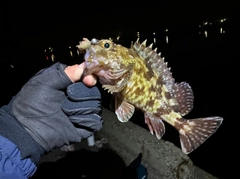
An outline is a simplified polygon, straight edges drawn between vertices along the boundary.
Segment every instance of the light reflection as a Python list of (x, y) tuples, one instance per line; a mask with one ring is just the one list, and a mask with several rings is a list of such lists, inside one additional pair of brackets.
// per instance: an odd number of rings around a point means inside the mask
[(153, 34), (154, 38), (153, 36), (153, 41), (156, 45), (156, 40), (155, 33), (154, 31)]
[[(194, 30), (195, 36), (198, 33), (201, 38), (208, 38), (212, 36), (212, 33), (218, 34), (222, 34), (226, 33), (224, 23), (225, 21), (229, 21), (229, 19), (219, 19), (214, 21), (208, 22), (210, 21), (204, 21), (194, 25), (194, 28), (197, 28)], [(46, 47), (44, 50), (44, 56), (46, 60), (50, 60), (54, 61), (55, 60), (55, 56), (53, 53), (53, 49), (50, 45), (50, 47)], [(169, 44), (169, 29), (167, 28), (163, 28), (162, 30), (161, 28), (161, 33), (163, 33), (163, 39), (165, 35), (165, 44)], [(128, 42), (129, 39), (125, 39), (125, 35), (123, 36), (121, 36), (121, 32), (117, 32), (117, 33), (114, 38), (115, 39), (119, 41), (121, 37), (121, 41)], [(157, 42), (156, 31), (155, 33), (153, 30), (151, 39), (155, 45)], [(73, 50), (71, 46), (69, 46), (69, 52), (71, 56), (72, 58), (73, 56)], [(140, 32), (138, 31), (136, 32), (135, 30), (135, 36), (133, 33), (133, 36), (140, 38)], [(81, 52), (77, 50), (77, 54), (75, 55), (80, 56)], [(215, 27), (210, 27), (210, 25), (213, 26), (217, 26)], [(109, 39), (112, 40), (111, 36)]]
[(49, 58), (47, 54), (47, 50), (45, 49), (44, 48), (44, 52), (46, 55), (45, 56), (46, 60), (49, 60)]
[(228, 19), (225, 18), (223, 19), (221, 19), (220, 22), (222, 23), (226, 21)]
[(45, 59), (48, 60), (51, 58), (52, 62), (54, 62), (55, 58), (55, 56), (53, 52), (53, 48), (51, 47), (47, 47), (49, 48), (44, 49)]
[(118, 42), (121, 36), (121, 32), (118, 32), (116, 40), (117, 38)]
[(73, 57), (73, 52), (72, 54), (71, 46), (69, 46), (70, 52), (71, 57)]
[(166, 37), (166, 43), (168, 44), (169, 43), (169, 39), (167, 35)]
[(220, 33), (225, 33), (225, 32), (221, 26), (220, 31)]
[(52, 62), (54, 62), (55, 56), (52, 52), (51, 56)]
[(140, 38), (140, 34), (141, 33), (137, 32), (137, 37)]
[(51, 54), (51, 58), (52, 62), (54, 62), (55, 56), (53, 52), (53, 48), (50, 49)]
[[(167, 34), (166, 36), (166, 44), (170, 43), (169, 42), (169, 38)], [(165, 29), (165, 32), (168, 32), (168, 29)]]
[(208, 35), (208, 33), (205, 29), (204, 34), (204, 36), (207, 37)]

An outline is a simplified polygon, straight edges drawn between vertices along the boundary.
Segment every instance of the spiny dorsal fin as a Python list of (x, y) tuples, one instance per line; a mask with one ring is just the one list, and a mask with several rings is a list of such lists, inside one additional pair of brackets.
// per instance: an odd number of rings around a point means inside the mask
[(173, 92), (174, 96), (177, 101), (177, 106), (173, 106), (176, 112), (178, 112), (183, 116), (187, 114), (192, 110), (193, 106), (194, 96), (191, 88), (189, 84), (185, 82), (182, 82), (178, 84), (175, 84), (173, 88)]
[(175, 81), (173, 77), (172, 78), (172, 73), (170, 72), (170, 68), (167, 67), (167, 63), (165, 61), (164, 63), (164, 58), (161, 58), (160, 54), (162, 53), (157, 54), (157, 49), (152, 50), (152, 44), (150, 44), (147, 48), (146, 45), (147, 40), (146, 40), (140, 44), (139, 39), (137, 39), (137, 40), (131, 48), (140, 56), (146, 61), (146, 64), (149, 70), (151, 71), (151, 70), (157, 73), (162, 83), (165, 84), (169, 92), (173, 95), (173, 90), (172, 88), (175, 83)]

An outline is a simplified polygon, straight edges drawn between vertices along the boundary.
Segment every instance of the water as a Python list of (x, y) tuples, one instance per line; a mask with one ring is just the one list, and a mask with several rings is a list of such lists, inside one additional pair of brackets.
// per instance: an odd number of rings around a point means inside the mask
[[(158, 47), (158, 52), (161, 52), (170, 67), (176, 82), (187, 81), (191, 86), (193, 90), (195, 99), (193, 109), (185, 118), (189, 119), (193, 118), (213, 116), (222, 116), (224, 119), (223, 123), (216, 133), (209, 138), (205, 143), (189, 155), (195, 164), (206, 171), (220, 178), (229, 178), (237, 174), (236, 166), (233, 162), (238, 155), (238, 149), (237, 145), (238, 137), (238, 123), (237, 109), (239, 92), (237, 91), (238, 87), (238, 68), (237, 61), (239, 60), (238, 49), (238, 35), (239, 29), (236, 23), (230, 20), (223, 23), (219, 22), (209, 24), (205, 26), (201, 23), (197, 23), (183, 26), (176, 26), (163, 28), (159, 28), (149, 31), (143, 30), (138, 32), (133, 30), (126, 31), (116, 31), (109, 33), (92, 33), (89, 37), (104, 38), (111, 38), (124, 45), (129, 46), (131, 42), (136, 40), (139, 34), (141, 41), (148, 39), (148, 44), (154, 43), (154, 47)], [(78, 42), (85, 34), (79, 35), (67, 41), (67, 38), (57, 38), (57, 36), (45, 44), (43, 40), (38, 44), (32, 40), (32, 37), (27, 40), (22, 47), (10, 49), (11, 55), (5, 60), (1, 59), (1, 105), (6, 104), (11, 98), (32, 75), (42, 68), (48, 66), (57, 61), (71, 65), (72, 64), (81, 62), (83, 57), (82, 54), (78, 55), (75, 46)], [(166, 123), (166, 132), (163, 139), (173, 142), (176, 146), (180, 147), (179, 137), (177, 131)], [(143, 114), (137, 110), (131, 121), (147, 129), (143, 119)], [(105, 91), (101, 90), (103, 97), (103, 105), (108, 108), (109, 106), (109, 94)], [(49, 58), (47, 61), (44, 49), (48, 51)], [(51, 54), (55, 55), (54, 61), (51, 58)], [(72, 58), (70, 51), (74, 54)], [(53, 47), (53, 52), (50, 51)], [(119, 40), (116, 39), (120, 36)], [(32, 45), (26, 45), (27, 43)]]

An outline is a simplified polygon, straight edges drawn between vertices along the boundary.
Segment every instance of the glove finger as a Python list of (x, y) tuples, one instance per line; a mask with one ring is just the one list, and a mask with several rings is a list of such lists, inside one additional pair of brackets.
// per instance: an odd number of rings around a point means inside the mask
[(74, 127), (80, 127), (89, 131), (95, 132), (99, 131), (102, 127), (102, 123), (103, 121), (101, 117), (102, 116), (100, 116), (96, 114), (90, 114), (88, 115), (74, 115), (69, 117), (70, 121), (76, 126)]
[(62, 110), (68, 115), (77, 115), (81, 114), (84, 115), (94, 113), (99, 114), (101, 110), (101, 105), (100, 101), (95, 100), (91, 101), (76, 102), (72, 101), (71, 101), (66, 98), (63, 103), (62, 106)]
[(99, 90), (96, 86), (90, 87), (88, 87), (81, 82), (76, 82), (78, 83), (74, 83), (68, 86), (67, 91), (67, 95), (68, 93), (69, 98), (75, 101), (95, 100), (99, 100), (101, 99), (101, 95)]

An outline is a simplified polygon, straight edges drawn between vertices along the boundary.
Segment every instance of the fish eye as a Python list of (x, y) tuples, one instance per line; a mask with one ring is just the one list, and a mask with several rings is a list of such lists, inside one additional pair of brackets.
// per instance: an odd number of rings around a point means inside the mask
[(105, 43), (104, 44), (104, 48), (109, 48), (110, 46), (111, 45), (107, 42)]
[(101, 43), (101, 47), (107, 50), (108, 48), (109, 50), (112, 46), (112, 42), (109, 40), (103, 40)]

